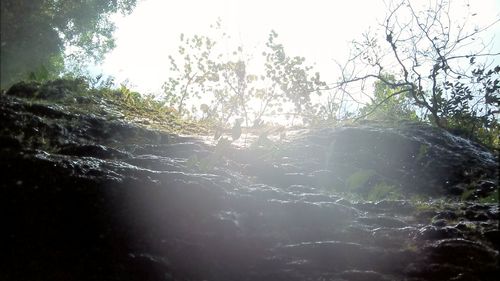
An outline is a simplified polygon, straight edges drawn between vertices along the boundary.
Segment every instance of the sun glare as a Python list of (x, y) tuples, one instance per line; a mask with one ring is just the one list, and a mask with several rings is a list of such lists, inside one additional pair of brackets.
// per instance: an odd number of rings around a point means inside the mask
[[(117, 47), (109, 54), (101, 65), (94, 68), (95, 72), (113, 76), (117, 83), (126, 83), (129, 88), (144, 94), (162, 95), (162, 85), (168, 79), (170, 66), (169, 55), (176, 57), (179, 45), (179, 36), (207, 35), (218, 38), (211, 27), (220, 20), (222, 31), (229, 37), (217, 43), (220, 52), (229, 54), (239, 46), (243, 47), (247, 62), (247, 68), (257, 73), (262, 73), (263, 58), (262, 54), (270, 32), (274, 29), (279, 35), (279, 42), (285, 46), (288, 55), (305, 57), (307, 65), (314, 66), (313, 71), (321, 72), (321, 78), (328, 83), (332, 83), (340, 77), (339, 65), (345, 62), (352, 50), (352, 41), (361, 39), (363, 33), (369, 32), (382, 34), (381, 23), (386, 15), (387, 5), (385, 0), (367, 1), (362, 0), (344, 1), (231, 1), (227, 0), (205, 1), (190, 0), (182, 1), (145, 0), (139, 2), (133, 13), (128, 16), (117, 15), (113, 17), (117, 27), (115, 35)], [(473, 3), (468, 6), (461, 4), (450, 5), (454, 16), (464, 14), (469, 7), (476, 18), (456, 18), (473, 22), (481, 26), (500, 20), (500, 3), (496, 1), (482, 1)], [(485, 41), (495, 41), (500, 33), (500, 26), (497, 22), (485, 35)], [(367, 95), (359, 93), (356, 100), (364, 104), (370, 100)], [(492, 52), (499, 52), (499, 44), (495, 44)], [(424, 4), (428, 1), (414, 1), (415, 5)], [(500, 59), (493, 57), (497, 65)], [(368, 82), (365, 87), (373, 87)]]
[(279, 34), (280, 38), (292, 54), (305, 57), (309, 63), (316, 63), (319, 72), (331, 73), (334, 66), (334, 60), (340, 60), (346, 57), (349, 51), (349, 42), (376, 23), (377, 16), (383, 15), (384, 5), (382, 1), (248, 1), (176, 1), (175, 5), (171, 1), (150, 0), (140, 2), (132, 15), (126, 17), (116, 16), (115, 19), (118, 29), (116, 33), (117, 43), (116, 49), (108, 55), (102, 67), (103, 71), (115, 76), (118, 81), (128, 79), (140, 91), (159, 91), (162, 83), (166, 80), (169, 62), (168, 55), (175, 54), (179, 41), (179, 34), (183, 33), (187, 35), (210, 33), (210, 26), (220, 18), (222, 23), (222, 27), (232, 38), (234, 44), (243, 45), (251, 55), (260, 59), (262, 49), (270, 31), (274, 30)]

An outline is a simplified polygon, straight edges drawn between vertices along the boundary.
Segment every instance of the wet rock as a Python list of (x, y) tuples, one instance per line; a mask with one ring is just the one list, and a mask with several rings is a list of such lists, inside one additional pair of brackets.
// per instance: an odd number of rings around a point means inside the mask
[[(412, 264), (407, 267), (405, 272), (407, 276), (419, 277), (423, 279), (416, 279), (418, 280), (455, 280), (461, 276), (465, 274), (469, 275), (469, 270), (464, 268), (446, 263), (436, 264), (438, 263), (431, 263), (429, 264), (417, 264), (419, 265)], [(480, 280), (475, 277), (467, 280)]]
[[(175, 280), (171, 274), (172, 271), (169, 267), (171, 266), (169, 262), (164, 258), (160, 257), (156, 257), (149, 254), (139, 254), (129, 253), (128, 256), (129, 257), (127, 271), (130, 279), (150, 281), (163, 280), (167, 281), (170, 280)], [(158, 279), (161, 275), (163, 278)]]
[(74, 144), (67, 144), (60, 147), (58, 153), (68, 155), (83, 157), (93, 157), (103, 159), (107, 159), (128, 158), (129, 154), (119, 150), (103, 146), (104, 145), (94, 145), (90, 144), (86, 145)]
[(0, 149), (7, 150), (13, 150), (17, 151), (21, 149), (21, 143), (17, 138), (9, 136), (0, 136)]
[[(296, 141), (304, 144), (300, 147), (305, 151), (311, 152), (304, 159), (316, 157), (318, 163), (327, 163), (328, 169), (335, 173), (337, 177), (346, 179), (360, 171), (367, 170), (374, 171), (377, 176), (374, 180), (381, 182), (405, 182), (405, 190), (409, 192), (421, 193), (430, 195), (447, 194), (458, 184), (464, 182), (471, 182), (482, 175), (493, 179), (497, 176), (495, 156), (483, 147), (439, 129), (427, 127), (423, 125), (409, 123), (390, 128), (375, 123), (358, 126), (349, 126), (333, 129), (324, 129), (315, 131)], [(373, 186), (378, 183), (374, 181)]]
[(468, 186), (467, 184), (459, 183), (449, 188), (448, 190), (451, 195), (460, 196), (464, 194), (465, 191), (466, 193)]
[(493, 245), (494, 249), (500, 249), (500, 230), (488, 230), (483, 233), (484, 236), (487, 240), (489, 242)]
[(416, 220), (422, 223), (424, 223), (426, 224), (430, 222), (434, 216), (435, 216), (439, 213), (435, 210), (425, 210), (423, 211), (419, 211), (415, 214), (414, 215)]
[(404, 227), (402, 228), (378, 228), (374, 229), (371, 233), (371, 238), (373, 243), (378, 246), (385, 249), (389, 248), (400, 249), (405, 247), (408, 243), (408, 238), (413, 236), (417, 232), (416, 228), (412, 227)]
[(338, 231), (337, 231), (334, 236), (336, 240), (340, 241), (358, 243), (365, 244), (369, 245), (373, 240), (373, 235), (371, 231), (370, 230), (360, 226), (356, 225), (350, 225)]
[(473, 194), (475, 196), (482, 198), (487, 196), (494, 192), (494, 191), (498, 189), (498, 182), (496, 182), (492, 180), (482, 180), (477, 183), (477, 187)]
[(492, 204), (489, 209), (486, 211), (486, 215), (491, 219), (495, 220), (499, 220), (500, 219), (500, 215), (499, 206), (496, 204)]
[(373, 262), (379, 254), (376, 250), (363, 247), (362, 245), (355, 243), (350, 243), (335, 241), (321, 241), (319, 242), (307, 242), (296, 244), (286, 245), (277, 249), (278, 253), (308, 260), (323, 267), (337, 270), (355, 267), (359, 269), (369, 270), (373, 268)]
[(358, 218), (358, 221), (365, 224), (370, 225), (372, 225), (382, 227), (400, 228), (403, 227), (408, 226), (408, 224), (400, 220), (394, 218), (388, 217), (378, 216), (376, 217), (362, 217)]
[(290, 185), (288, 186), (283, 189), (296, 194), (309, 194), (313, 193), (317, 191), (317, 189), (310, 186), (304, 185)]
[(311, 177), (315, 180), (314, 185), (318, 187), (325, 188), (329, 189), (333, 187), (339, 189), (341, 189), (345, 187), (345, 182), (340, 178), (333, 172), (329, 170), (317, 170), (312, 172), (308, 175)]
[(376, 207), (381, 209), (383, 211), (388, 213), (409, 214), (414, 212), (415, 211), (415, 207), (407, 201), (405, 200), (382, 200), (376, 203)]
[[(136, 155), (133, 157), (129, 157), (122, 160), (129, 164), (146, 169), (158, 171), (182, 171), (189, 170), (189, 165), (188, 160), (185, 161), (181, 159), (148, 154), (144, 155)], [(194, 165), (190, 168), (194, 168)]]
[(58, 119), (64, 118), (67, 119), (72, 119), (72, 116), (64, 112), (62, 108), (56, 105), (47, 105), (33, 104), (26, 107), (26, 108), (29, 112), (38, 116), (49, 118)]
[[(115, 119), (110, 121), (103, 112), (77, 113), (64, 110), (64, 105), (47, 105), (47, 101), (62, 97), (71, 101), (80, 85), (57, 82), (46, 85), (25, 83), (12, 88), (9, 95), (0, 94), (0, 170), (4, 176), (0, 182), (0, 204), (4, 210), (3, 230), (9, 259), (0, 265), (0, 278), (8, 280), (263, 280), (413, 280), (491, 280), (497, 270), (498, 205), (470, 203), (442, 204), (438, 201), (425, 202), (432, 211), (421, 211), (411, 201), (386, 199), (367, 202), (364, 197), (381, 182), (404, 193), (444, 194), (456, 179), (468, 184), (469, 178), (480, 172), (489, 180), (489, 154), (476, 145), (424, 126), (386, 127), (371, 125), (314, 131), (303, 130), (280, 147), (279, 156), (269, 156), (267, 152), (229, 146), (224, 148), (211, 146), (194, 137), (184, 137), (152, 130)], [(371, 180), (360, 184), (366, 193), (350, 197), (337, 191), (349, 192), (354, 178), (365, 170), (370, 170)], [(474, 167), (471, 175), (460, 174), (467, 160)], [(31, 104), (22, 98), (45, 98), (44, 103)], [(433, 182), (434, 172), (443, 173)], [(460, 236), (467, 239), (442, 239)], [(351, 142), (349, 136), (359, 136)]]
[(291, 184), (306, 185), (310, 185), (314, 184), (314, 179), (310, 176), (303, 173), (285, 173), (283, 176), (283, 181)]
[(6, 95), (19, 97), (24, 98), (33, 98), (37, 97), (37, 94), (40, 87), (40, 84), (36, 82), (21, 82), (15, 84), (8, 89), (10, 90), (7, 90)]
[(457, 224), (453, 227), (459, 230), (464, 231), (471, 230), (469, 229), (475, 227), (476, 226), (470, 223), (467, 223), (461, 222)]
[(306, 202), (318, 203), (329, 202), (333, 202), (337, 200), (338, 198), (339, 197), (325, 194), (320, 194), (315, 193), (311, 194), (301, 194), (302, 196), (302, 200)]
[(464, 216), (468, 219), (472, 221), (485, 221), (489, 219), (487, 215), (486, 214), (482, 212), (478, 213), (478, 212), (471, 209), (468, 209), (464, 214)]
[(459, 217), (458, 216), (456, 212), (457, 211), (445, 210), (444, 211), (440, 211), (431, 219), (434, 220), (442, 220), (440, 219), (449, 220), (455, 220)]
[(456, 239), (445, 239), (437, 241), (424, 249), (430, 256), (432, 260), (438, 263), (446, 263), (465, 268), (479, 269), (483, 267), (485, 268), (498, 263), (498, 252), (478, 242), (458, 238)]
[(392, 279), (390, 279), (374, 271), (369, 271), (351, 270), (347, 270), (338, 275), (343, 279), (347, 281), (388, 281)]
[(433, 219), (432, 225), (436, 227), (444, 227), (446, 226), (448, 222), (444, 219), (437, 219), (435, 220)]
[(463, 236), (462, 232), (458, 229), (454, 227), (444, 227), (430, 226), (426, 226), (422, 228), (421, 228), (418, 233), (416, 237), (417, 239), (424, 240), (436, 240), (448, 238), (462, 238)]

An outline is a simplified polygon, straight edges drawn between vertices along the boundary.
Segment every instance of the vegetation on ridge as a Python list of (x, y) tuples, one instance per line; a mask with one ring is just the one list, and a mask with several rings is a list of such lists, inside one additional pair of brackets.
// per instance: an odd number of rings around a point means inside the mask
[[(473, 41), (491, 26), (473, 27), (467, 22), (454, 19), (448, 10), (450, 3), (442, 0), (433, 1), (427, 9), (414, 6), (410, 0), (389, 2), (387, 14), (382, 26), (382, 35), (367, 33), (361, 39), (353, 42), (351, 55), (343, 65), (339, 63), (341, 76), (334, 81), (329, 81), (302, 57), (292, 55), (279, 40), (278, 32), (271, 31), (260, 59), (250, 56), (242, 46), (236, 46), (233, 51), (220, 46), (232, 41), (218, 21), (213, 27), (216, 35), (180, 35), (178, 54), (170, 56), (170, 73), (163, 85), (163, 92), (155, 95), (141, 95), (131, 91), (124, 85), (113, 91), (114, 83), (101, 84), (98, 92), (91, 87), (94, 96), (110, 99), (137, 122), (144, 115), (159, 124), (166, 112), (175, 116), (208, 125), (214, 129), (228, 127), (241, 117), (243, 127), (258, 127), (271, 120), (286, 120), (290, 125), (300, 124), (308, 126), (335, 125), (348, 120), (374, 120), (391, 121), (406, 120), (426, 122), (480, 142), (491, 148), (499, 148), (500, 66), (489, 65), (490, 59), (500, 54), (470, 47)], [(60, 77), (78, 77), (85, 69), (84, 59), (102, 60), (104, 54), (114, 47), (112, 33), (115, 27), (108, 17), (114, 12), (130, 13), (137, 1), (76, 2), (69, 6), (56, 1), (43, 1), (35, 5), (24, 1), (6, 1), (2, 6), (2, 88), (12, 84), (15, 80), (26, 79), (42, 82)], [(35, 37), (23, 33), (12, 35), (18, 30), (31, 28), (36, 25), (41, 32)], [(19, 27), (13, 17), (20, 8), (25, 8), (22, 14), (29, 19)], [(97, 78), (88, 77), (89, 86)], [(25, 46), (36, 46), (36, 51)]]
[(121, 120), (150, 128), (178, 134), (201, 134), (206, 133), (205, 126), (183, 119), (170, 107), (164, 106), (164, 102), (156, 100), (153, 96), (143, 96), (136, 92), (132, 91), (123, 84), (118, 89), (111, 85), (111, 81), (98, 78), (91, 79), (83, 78), (67, 78), (48, 81), (43, 83), (34, 81), (28, 82), (23, 82), (16, 84), (2, 94), (8, 94), (12, 92), (19, 97), (19, 92), (25, 95), (20, 98), (24, 98), (31, 104), (53, 104), (63, 108), (67, 112), (78, 114), (87, 114), (96, 115), (109, 120)]

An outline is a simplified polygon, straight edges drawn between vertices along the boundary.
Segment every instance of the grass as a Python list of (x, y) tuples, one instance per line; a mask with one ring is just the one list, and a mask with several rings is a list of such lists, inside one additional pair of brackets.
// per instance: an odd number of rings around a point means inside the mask
[(349, 189), (350, 190), (354, 192), (358, 191), (360, 189), (365, 186), (368, 182), (376, 173), (374, 170), (365, 169), (367, 170), (360, 170), (352, 174), (347, 178), (346, 182)]
[(404, 198), (404, 197), (398, 189), (393, 185), (388, 184), (384, 182), (381, 182), (376, 185), (370, 189), (370, 190), (366, 196), (366, 199), (370, 201), (379, 201), (384, 199), (395, 200)]
[(38, 89), (34, 96), (26, 99), (31, 104), (38, 104), (58, 106), (65, 112), (76, 114), (93, 114), (109, 120), (122, 120), (152, 129), (179, 134), (205, 134), (207, 130), (206, 126), (198, 123), (181, 119), (175, 110), (167, 106), (152, 95), (142, 96), (138, 93), (132, 91), (123, 85), (118, 88), (113, 88), (109, 85), (103, 86), (90, 86), (85, 79), (78, 78), (76, 79), (60, 79), (42, 83), (36, 82), (31, 82), (31, 85), (35, 85)]
[(499, 189), (496, 189), (493, 193), (486, 197), (478, 199), (478, 202), (487, 204), (485, 203), (491, 204), (489, 203), (494, 203), (498, 204), (500, 202), (499, 199), (500, 194)]

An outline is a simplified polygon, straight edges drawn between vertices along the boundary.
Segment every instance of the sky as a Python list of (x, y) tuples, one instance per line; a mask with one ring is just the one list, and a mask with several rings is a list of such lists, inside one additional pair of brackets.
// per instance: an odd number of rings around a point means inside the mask
[[(188, 0), (178, 1), (156, 0), (139, 0), (136, 8), (130, 16), (117, 15), (113, 18), (117, 27), (115, 35), (117, 46), (106, 58), (97, 71), (115, 77), (117, 82), (127, 79), (132, 89), (145, 93), (160, 93), (162, 83), (167, 79), (169, 65), (168, 56), (176, 53), (181, 32), (187, 35), (208, 34), (211, 25), (221, 18), (223, 29), (232, 36), (236, 43), (244, 46), (246, 51), (255, 56), (259, 56), (271, 30), (275, 30), (279, 35), (278, 40), (282, 42), (290, 55), (302, 56), (330, 81), (335, 79), (335, 61), (341, 62), (348, 58), (350, 43), (353, 39), (360, 38), (361, 34), (369, 29), (376, 29), (385, 16), (386, 6), (383, 0), (350, 0), (346, 1), (332, 0), (283, 1), (261, 0), (246, 1), (240, 0)], [(475, 18), (485, 22), (500, 18), (500, 0), (475, 0), (470, 2), (472, 10), (480, 15)], [(500, 23), (488, 35), (498, 34), (497, 39), (500, 43)]]

